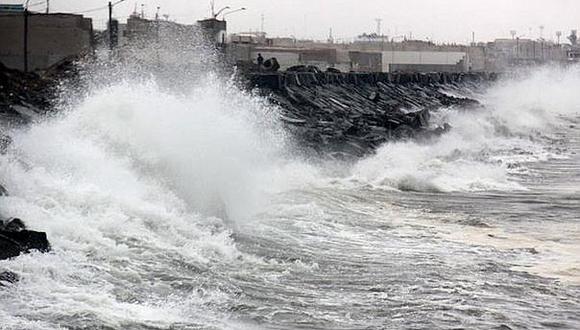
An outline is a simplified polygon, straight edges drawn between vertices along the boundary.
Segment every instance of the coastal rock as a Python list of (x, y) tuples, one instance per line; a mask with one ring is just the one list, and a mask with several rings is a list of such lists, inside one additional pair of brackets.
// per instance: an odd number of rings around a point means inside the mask
[(20, 280), (20, 278), (17, 274), (10, 271), (4, 271), (0, 272), (0, 287), (4, 287), (10, 284), (14, 284)]
[[(52, 76), (48, 72), (41, 76), (35, 73), (27, 73), (8, 68), (0, 62), (0, 121), (6, 123), (25, 124), (50, 108), (51, 100), (60, 77), (56, 75)], [(63, 71), (64, 67), (59, 67), (58, 72)]]
[[(445, 133), (450, 129), (449, 125), (439, 127), (431, 124), (431, 111), (444, 107), (468, 108), (479, 104), (476, 100), (452, 96), (461, 94), (462, 90), (474, 89), (484, 83), (487, 78), (474, 74), (436, 74), (342, 73), (332, 70), (325, 72), (315, 70), (308, 66), (295, 66), (285, 72), (269, 73), (262, 72), (250, 74), (249, 79), (251, 86), (262, 92), (270, 101), (281, 109), (280, 119), (306, 150), (312, 150), (324, 156), (337, 155), (341, 158), (360, 157), (372, 152), (387, 141), (405, 139), (429, 139)], [(447, 89), (454, 93), (445, 93)]]
[(37, 250), (41, 252), (48, 252), (50, 249), (50, 245), (47, 239), (46, 233), (27, 230), (22, 220), (15, 218), (0, 223), (0, 260), (16, 257), (22, 253), (27, 253), (33, 250)]
[(0, 134), (0, 154), (5, 154), (8, 148), (12, 142), (12, 139), (8, 136), (1, 133)]

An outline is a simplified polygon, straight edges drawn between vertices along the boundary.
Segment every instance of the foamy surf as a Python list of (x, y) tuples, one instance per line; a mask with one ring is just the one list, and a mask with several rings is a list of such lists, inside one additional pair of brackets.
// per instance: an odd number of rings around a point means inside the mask
[[(0, 201), (4, 216), (22, 216), (31, 228), (46, 230), (53, 246), (53, 253), (27, 255), (0, 263), (0, 267), (21, 274), (21, 282), (0, 290), (2, 326), (8, 329), (50, 329), (92, 327), (162, 329), (242, 329), (311, 327), (324, 329), (384, 327), (451, 328), (467, 324), (483, 329), (506, 323), (535, 328), (550, 315), (572, 328), (578, 323), (572, 317), (580, 304), (575, 297), (576, 260), (573, 255), (578, 246), (575, 191), (567, 184), (580, 177), (573, 161), (576, 130), (569, 126), (579, 107), (571, 91), (558, 91), (562, 105), (540, 94), (528, 100), (524, 92), (533, 86), (537, 91), (577, 87), (574, 69), (552, 73), (549, 68), (518, 81), (506, 82), (478, 96), (485, 109), (438, 109), (434, 124), (451, 123), (454, 130), (432, 141), (402, 141), (385, 144), (374, 155), (351, 164), (305, 161), (293, 147), (294, 143), (276, 120), (276, 110), (260, 99), (214, 77), (174, 93), (154, 80), (126, 81), (96, 86), (86, 95), (69, 103), (59, 116), (14, 132), (12, 147), (0, 159), (0, 175), (12, 195)], [(568, 202), (558, 193), (573, 194)], [(554, 228), (547, 236), (543, 227)]]

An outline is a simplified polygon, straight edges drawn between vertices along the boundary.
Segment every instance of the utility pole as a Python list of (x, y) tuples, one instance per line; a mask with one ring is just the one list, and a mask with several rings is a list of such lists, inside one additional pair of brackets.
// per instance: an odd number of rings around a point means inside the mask
[(158, 65), (159, 66), (161, 65), (160, 54), (160, 46), (161, 48), (160, 39), (160, 22), (159, 18), (160, 6), (157, 6), (157, 11), (155, 16), (156, 32), (156, 39), (157, 45), (156, 50), (156, 54)]
[(46, 14), (49, 14), (50, 0), (46, 0)]
[(330, 27), (329, 32), (328, 43), (333, 44), (334, 42), (333, 33), (333, 29), (331, 28)]
[(109, 14), (109, 22), (108, 26), (109, 32), (109, 46), (111, 51), (112, 51), (114, 47), (113, 42), (113, 29), (112, 12), (113, 6), (111, 1), (110, 0), (108, 4)]
[(261, 30), (262, 34), (264, 32), (264, 28), (265, 16), (264, 14), (261, 14)]
[(24, 38), (23, 43), (24, 41), (23, 50), (23, 60), (24, 72), (28, 72), (28, 30), (29, 26), (28, 21), (29, 12), (28, 11), (28, 7), (26, 7), (23, 14), (24, 16)]
[(377, 23), (376, 32), (377, 36), (380, 36), (381, 34), (381, 27), (382, 19), (380, 18), (376, 18), (375, 20)]

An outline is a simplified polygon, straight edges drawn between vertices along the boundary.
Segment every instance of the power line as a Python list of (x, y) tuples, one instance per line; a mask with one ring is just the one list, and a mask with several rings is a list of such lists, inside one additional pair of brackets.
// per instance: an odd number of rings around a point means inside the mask
[(82, 11), (75, 12), (75, 13), (80, 14), (89, 13), (98, 11), (103, 10), (108, 8), (108, 6), (102, 6), (104, 7), (100, 7), (86, 10)]
[[(107, 5), (105, 6), (103, 6), (91, 9), (75, 12), (78, 14), (88, 13), (102, 10), (107, 9), (110, 7)], [(115, 6), (127, 0), (119, 0), (113, 3), (110, 5)]]

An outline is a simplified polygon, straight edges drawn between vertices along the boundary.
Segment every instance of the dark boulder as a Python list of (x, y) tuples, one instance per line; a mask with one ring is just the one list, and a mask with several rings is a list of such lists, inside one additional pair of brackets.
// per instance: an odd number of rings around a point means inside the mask
[(8, 136), (1, 133), (0, 134), (0, 154), (5, 154), (8, 148), (12, 142), (12, 139)]
[(0, 223), (0, 260), (16, 257), (22, 253), (27, 253), (33, 250), (37, 250), (41, 252), (46, 252), (50, 251), (50, 245), (47, 239), (46, 233), (27, 230), (22, 220), (15, 218)]
[(19, 279), (20, 279), (18, 275), (12, 272), (8, 271), (4, 271), (0, 272), (0, 287), (4, 287), (10, 284), (13, 284), (19, 281)]
[(294, 66), (289, 67), (285, 70), (288, 72), (308, 72), (307, 67), (304, 65), (296, 65)]
[(266, 71), (273, 72), (277, 72), (280, 68), (280, 66), (276, 58), (274, 57), (264, 61), (263, 66), (263, 67)]
[(447, 132), (449, 127), (433, 127), (431, 120), (431, 112), (444, 107), (471, 108), (477, 105), (478, 101), (465, 97), (456, 97), (451, 95), (470, 95), (469, 91), (481, 87), (485, 81), (482, 77), (477, 76), (465, 78), (459, 75), (446, 74), (374, 73), (343, 73), (329, 68), (326, 72), (320, 72), (309, 66), (295, 66), (284, 72), (253, 73), (249, 77), (252, 88), (256, 88), (274, 104), (280, 108), (279, 116), (282, 122), (308, 154), (314, 150), (318, 155), (338, 158), (359, 157), (371, 153), (382, 144), (394, 140), (419, 139), (424, 140), (439, 136)]
[(22, 220), (18, 218), (13, 218), (6, 221), (2, 221), (0, 224), (0, 230), (8, 232), (20, 232), (27, 229), (26, 228), (26, 227)]

